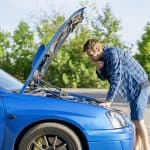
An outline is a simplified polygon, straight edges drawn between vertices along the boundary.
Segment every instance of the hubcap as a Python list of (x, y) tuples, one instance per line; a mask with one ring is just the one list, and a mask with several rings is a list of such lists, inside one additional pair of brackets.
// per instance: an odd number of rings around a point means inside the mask
[(66, 142), (60, 137), (56, 135), (43, 135), (38, 138), (32, 140), (27, 149), (28, 150), (68, 150), (68, 147), (67, 142)]

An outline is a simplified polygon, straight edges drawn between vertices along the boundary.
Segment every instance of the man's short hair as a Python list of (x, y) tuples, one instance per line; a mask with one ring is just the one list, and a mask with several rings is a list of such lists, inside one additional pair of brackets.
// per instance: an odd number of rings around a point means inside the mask
[(99, 42), (99, 40), (95, 39), (89, 39), (89, 41), (88, 39), (84, 45), (83, 50), (85, 52), (88, 50), (92, 50), (93, 49), (95, 44)]

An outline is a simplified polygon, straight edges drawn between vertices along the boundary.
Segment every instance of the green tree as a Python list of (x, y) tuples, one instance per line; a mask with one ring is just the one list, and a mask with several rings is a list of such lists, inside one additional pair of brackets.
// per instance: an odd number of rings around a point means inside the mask
[(25, 80), (27, 77), (31, 69), (31, 65), (33, 57), (35, 46), (34, 39), (34, 35), (32, 31), (30, 29), (27, 23), (23, 21), (21, 21), (18, 26), (16, 30), (14, 31), (13, 36), (13, 43), (11, 53), (10, 53), (12, 61), (12, 65), (14, 69), (13, 69), (11, 73), (21, 80)]
[(85, 56), (83, 53), (83, 44), (90, 35), (90, 32), (88, 31), (84, 28), (80, 27), (81, 28), (76, 30), (77, 33), (79, 29), (80, 30), (80, 34), (76, 33), (77, 34), (73, 35), (74, 38), (69, 39), (69, 41), (64, 44), (61, 48), (61, 49), (58, 53), (56, 59), (53, 61), (48, 74), (50, 78), (48, 80), (52, 83), (60, 87), (97, 87), (97, 83), (95, 81), (96, 79), (94, 67), (91, 63)]
[(83, 45), (90, 36), (91, 35), (91, 31), (82, 25), (79, 25), (72, 35), (62, 46), (56, 57), (52, 63), (45, 77), (46, 80), (51, 83), (57, 86), (62, 87), (102, 87), (106, 86), (106, 82), (103, 82), (97, 79), (95, 72), (95, 67), (89, 60), (85, 54), (83, 54)]
[(38, 35), (41, 42), (41, 43), (46, 44), (47, 44), (60, 25), (64, 22), (65, 19), (64, 16), (62, 16), (57, 13), (55, 14), (54, 14), (52, 18), (50, 19), (52, 20), (46, 19), (41, 19), (40, 23), (41, 24), (37, 25), (37, 29), (36, 27)]
[(7, 71), (10, 70), (11, 66), (11, 61), (10, 63), (9, 54), (10, 48), (11, 44), (10, 46), (11, 37), (9, 32), (0, 31), (0, 68), (1, 68)]
[(150, 78), (150, 23), (147, 23), (146, 27), (145, 28), (145, 32), (142, 36), (141, 40), (138, 41), (138, 45), (139, 53), (136, 54), (135, 57), (140, 63), (148, 74), (149, 80)]
[(10, 43), (9, 35), (10, 37), (10, 33), (2, 31), (1, 29), (0, 32), (0, 58), (5, 56), (3, 55), (6, 54), (7, 49), (8, 49), (10, 45), (9, 41)]
[(93, 32), (93, 36), (99, 39), (103, 42), (110, 46), (122, 47), (126, 47), (122, 41), (121, 42), (120, 38), (119, 34), (118, 34), (121, 29), (120, 21), (113, 15), (111, 8), (108, 3), (103, 10), (102, 13), (97, 10), (97, 16), (95, 20), (96, 21), (92, 21)]

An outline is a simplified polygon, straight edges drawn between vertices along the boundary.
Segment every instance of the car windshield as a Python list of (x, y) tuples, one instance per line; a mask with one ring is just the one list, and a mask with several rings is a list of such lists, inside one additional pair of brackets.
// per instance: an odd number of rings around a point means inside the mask
[(12, 91), (20, 90), (22, 88), (23, 84), (18, 80), (4, 71), (0, 69), (0, 88), (1, 88)]

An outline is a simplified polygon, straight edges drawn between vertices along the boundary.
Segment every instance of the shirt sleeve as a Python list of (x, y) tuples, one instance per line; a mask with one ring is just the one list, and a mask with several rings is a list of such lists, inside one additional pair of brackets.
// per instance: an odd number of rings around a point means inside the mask
[(110, 101), (112, 102), (117, 93), (118, 90), (121, 82), (121, 62), (118, 54), (117, 49), (112, 49), (112, 50), (108, 58), (108, 62), (109, 72), (110, 70), (109, 75), (109, 81), (110, 85), (109, 90), (107, 94), (107, 99), (105, 100)]

